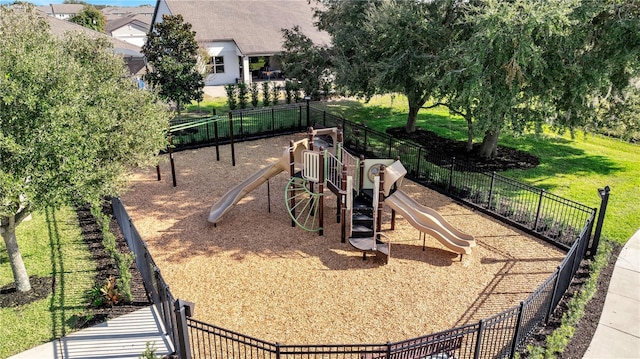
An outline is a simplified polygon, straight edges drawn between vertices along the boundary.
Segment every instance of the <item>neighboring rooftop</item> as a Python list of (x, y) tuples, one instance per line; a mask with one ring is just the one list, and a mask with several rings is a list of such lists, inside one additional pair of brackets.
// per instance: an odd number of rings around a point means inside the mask
[(114, 52), (123, 56), (125, 62), (129, 68), (131, 74), (138, 74), (144, 67), (144, 58), (140, 51), (140, 47), (134, 45), (114, 38), (103, 33), (78, 25), (74, 23), (49, 16), (45, 16), (49, 24), (51, 32), (55, 37), (64, 38), (67, 33), (80, 32), (87, 34), (90, 38), (106, 38), (113, 44)]
[(115, 29), (118, 29), (126, 25), (136, 26), (142, 29), (144, 29), (146, 33), (150, 28), (151, 20), (151, 16), (136, 14), (131, 14), (108, 21), (106, 25), (105, 30), (107, 34), (111, 34)]

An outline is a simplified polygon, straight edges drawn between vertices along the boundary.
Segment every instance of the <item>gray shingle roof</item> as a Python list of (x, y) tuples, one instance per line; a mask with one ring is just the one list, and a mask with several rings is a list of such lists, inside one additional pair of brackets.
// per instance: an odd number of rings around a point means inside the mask
[(146, 15), (131, 14), (131, 15), (123, 17), (110, 21), (108, 21), (105, 27), (105, 31), (110, 34), (115, 30), (120, 28), (126, 25), (131, 24), (135, 25), (143, 29), (147, 32), (150, 29), (151, 17)]
[(50, 16), (44, 16), (50, 27), (51, 33), (57, 37), (62, 38), (69, 32), (82, 32), (93, 38), (100, 38), (98, 37), (106, 38), (114, 45), (114, 52), (122, 54), (126, 56), (142, 57), (141, 51), (140, 47), (134, 45), (121, 40), (116, 39), (107, 35), (65, 20), (58, 19)]
[(317, 44), (328, 44), (331, 40), (327, 33), (318, 31), (313, 25), (313, 7), (305, 0), (165, 0), (172, 14), (182, 14), (186, 22), (191, 23), (198, 42), (207, 42), (229, 40), (233, 40), (245, 55), (273, 54), (282, 51), (283, 38), (281, 29), (288, 28), (298, 25), (304, 33)]

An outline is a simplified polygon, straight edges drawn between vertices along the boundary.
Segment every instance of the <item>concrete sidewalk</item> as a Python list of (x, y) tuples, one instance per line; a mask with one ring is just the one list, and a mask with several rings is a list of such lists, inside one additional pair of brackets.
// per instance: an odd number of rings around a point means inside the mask
[(164, 328), (154, 306), (150, 306), (89, 328), (72, 333), (67, 336), (39, 346), (11, 357), (8, 359), (70, 359), (103, 358), (138, 359), (146, 349), (146, 342), (155, 347), (157, 356), (162, 356), (173, 352), (172, 346), (165, 334)]
[(640, 229), (632, 237), (625, 245), (621, 251), (615, 265), (600, 319), (590, 345), (583, 358), (588, 359), (621, 358), (640, 358)]

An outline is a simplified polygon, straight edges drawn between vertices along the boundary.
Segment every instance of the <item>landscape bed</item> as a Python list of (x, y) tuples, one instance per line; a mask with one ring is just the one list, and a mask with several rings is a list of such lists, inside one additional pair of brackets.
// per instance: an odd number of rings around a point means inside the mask
[(475, 236), (478, 246), (460, 260), (458, 255), (447, 250), (434, 239), (427, 236), (425, 252), (418, 231), (398, 216), (395, 230), (389, 231), (390, 211), (386, 208), (383, 215), (383, 230), (391, 239), (391, 258), (387, 265), (373, 257), (362, 260), (362, 254), (340, 240), (340, 225), (335, 222), (336, 198), (331, 192), (325, 191), (325, 228), (323, 237), (292, 227), (283, 199), (284, 189), (289, 174), (282, 173), (250, 193), (215, 226), (206, 221), (210, 207), (230, 188), (281, 156), (289, 141), (304, 138), (304, 134), (241, 143), (235, 146), (236, 167), (231, 167), (230, 146), (221, 146), (221, 160), (217, 162), (214, 147), (174, 153), (177, 187), (173, 187), (168, 160), (161, 163), (162, 181), (157, 181), (155, 168), (134, 174), (132, 189), (121, 198), (175, 296), (196, 303), (194, 318), (264, 340), (288, 344), (370, 342), (377, 343), (407, 339), (474, 322), (513, 307), (526, 298), (556, 270), (565, 253), (551, 245), (455, 202), (447, 197), (410, 181), (405, 181), (401, 189), (421, 203), (436, 210), (460, 230)]

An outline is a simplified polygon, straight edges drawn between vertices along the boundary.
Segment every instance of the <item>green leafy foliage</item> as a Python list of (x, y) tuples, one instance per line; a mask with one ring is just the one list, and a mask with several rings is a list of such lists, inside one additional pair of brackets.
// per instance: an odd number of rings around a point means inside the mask
[(295, 26), (291, 29), (283, 29), (284, 43), (283, 42), (284, 51), (276, 56), (281, 63), (283, 69), (289, 78), (295, 78), (300, 84), (307, 96), (318, 99), (320, 91), (325, 83), (331, 81), (331, 73), (329, 69), (331, 56), (327, 47), (314, 44), (310, 38), (303, 34), (298, 26)]
[(236, 109), (238, 104), (236, 99), (237, 91), (237, 87), (233, 84), (229, 84), (224, 86), (227, 97), (227, 103), (230, 110), (234, 110)]
[(149, 342), (146, 342), (146, 348), (144, 352), (139, 356), (139, 359), (156, 359), (158, 358), (155, 353), (156, 353), (157, 349), (156, 349), (154, 344)]
[(99, 9), (92, 5), (86, 4), (83, 9), (83, 10), (78, 13), (70, 18), (69, 21), (93, 30), (100, 32), (105, 32), (106, 19), (102, 12)]
[(154, 24), (147, 36), (147, 43), (142, 47), (142, 51), (151, 67), (145, 78), (151, 85), (158, 88), (160, 96), (175, 103), (179, 114), (183, 104), (187, 104), (193, 101), (202, 101), (204, 93), (204, 81), (203, 76), (198, 70), (199, 47), (195, 39), (195, 34), (190, 23), (185, 23), (182, 15), (163, 15), (162, 21)]
[[(628, 109), (633, 101), (630, 80), (638, 76), (640, 45), (640, 7), (636, 1), (599, 0), (593, 1), (562, 0), (544, 1), (513, 0), (467, 1), (452, 0), (414, 1), (390, 0), (386, 1), (324, 0), (322, 8), (317, 11), (318, 27), (332, 35), (332, 47), (327, 53), (331, 55), (331, 68), (340, 91), (370, 99), (373, 94), (402, 93), (408, 101), (407, 132), (414, 132), (418, 112), (431, 97), (467, 121), (468, 149), (473, 150), (474, 131), (482, 134), (481, 157), (497, 156), (497, 145), (503, 129), (518, 133), (533, 129), (540, 133), (547, 124), (560, 133), (579, 129), (615, 127), (640, 127), (636, 116), (616, 115), (616, 107), (619, 113), (632, 114)], [(312, 45), (301, 35), (289, 30), (285, 37), (300, 54)], [(608, 109), (603, 118), (599, 108)]]
[(263, 82), (262, 85), (262, 92), (263, 106), (266, 107), (271, 105), (271, 96), (272, 94), (270, 88), (270, 83), (268, 82)]
[(11, 255), (14, 275), (21, 291), (29, 290), (28, 277), (22, 264), (15, 236), (15, 228), (32, 210), (72, 203), (90, 203), (105, 195), (116, 195), (126, 187), (126, 174), (138, 165), (155, 164), (160, 150), (165, 148), (169, 114), (153, 92), (140, 90), (128, 77), (122, 58), (113, 52), (109, 41), (105, 38), (90, 38), (80, 33), (69, 34), (60, 40), (50, 33), (47, 22), (30, 7), (16, 11), (0, 6), (0, 89), (0, 188), (0, 230)]
[(250, 93), (251, 103), (254, 108), (258, 107), (259, 99), (259, 91), (258, 86), (256, 82), (252, 82), (250, 86)]
[(249, 94), (248, 91), (247, 85), (243, 82), (242, 82), (238, 84), (238, 89), (237, 93), (238, 99), (238, 104), (240, 109), (244, 109), (247, 107), (248, 99)]

